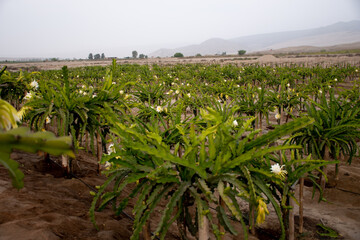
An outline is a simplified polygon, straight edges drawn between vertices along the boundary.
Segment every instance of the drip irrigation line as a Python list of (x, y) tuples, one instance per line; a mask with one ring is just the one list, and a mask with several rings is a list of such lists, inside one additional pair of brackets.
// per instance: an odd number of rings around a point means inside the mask
[[(79, 177), (73, 173), (71, 172), (67, 173), (65, 174), (67, 174), (83, 183), (83, 184), (91, 190), (96, 193), (98, 193), (98, 190), (90, 185), (84, 181)], [(133, 223), (135, 219), (131, 216), (125, 212), (123, 211), (121, 211), (122, 214), (128, 218), (129, 218)], [(51, 159), (49, 155), (49, 158), (48, 158), (51, 162), (55, 163), (58, 167), (63, 168), (59, 163)], [(156, 236), (155, 235), (152, 231), (151, 234), (151, 235), (155, 236), (155, 239), (160, 240), (160, 238)]]

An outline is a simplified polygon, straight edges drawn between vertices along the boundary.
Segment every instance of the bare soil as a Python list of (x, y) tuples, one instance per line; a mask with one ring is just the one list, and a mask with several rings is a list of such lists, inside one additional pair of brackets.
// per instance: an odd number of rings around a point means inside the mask
[[(360, 64), (360, 54), (337, 54), (317, 56), (307, 55), (293, 55), (288, 55), (276, 57), (272, 55), (265, 55), (261, 56), (253, 55), (246, 55), (240, 56), (236, 55), (220, 56), (189, 57), (179, 58), (160, 58), (138, 59), (118, 59), (117, 64), (138, 64), (142, 65), (147, 64), (151, 65), (154, 64), (162, 65), (183, 64), (191, 64), (195, 63), (208, 64), (227, 64), (248, 65), (252, 64), (269, 65), (275, 66), (276, 65), (290, 65), (294, 64), (310, 66), (316, 65), (327, 66), (337, 64), (349, 64), (359, 66)], [(65, 65), (71, 68), (89, 66), (106, 66), (111, 65), (112, 59), (107, 59), (105, 60), (85, 60), (63, 61), (31, 62), (16, 63), (6, 62), (0, 63), (0, 68), (6, 65), (9, 71), (17, 71), (21, 69), (29, 71), (50, 70), (60, 69)]]

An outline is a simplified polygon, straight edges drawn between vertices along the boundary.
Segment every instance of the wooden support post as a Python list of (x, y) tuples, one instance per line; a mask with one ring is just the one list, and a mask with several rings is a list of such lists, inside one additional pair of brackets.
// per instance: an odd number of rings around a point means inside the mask
[(299, 195), (299, 233), (302, 234), (303, 232), (303, 222), (304, 224), (303, 217), (303, 199), (304, 183), (304, 178), (302, 178), (304, 177), (300, 178), (300, 182)]
[(295, 206), (293, 198), (290, 197), (289, 202), (289, 206), (290, 204), (291, 209), (289, 209), (289, 223), (288, 236), (288, 240), (294, 240), (295, 238), (295, 233), (294, 229), (295, 231), (294, 216), (294, 204)]
[(201, 219), (201, 223), (199, 223), (199, 240), (209, 240), (209, 223), (207, 218), (205, 214)]

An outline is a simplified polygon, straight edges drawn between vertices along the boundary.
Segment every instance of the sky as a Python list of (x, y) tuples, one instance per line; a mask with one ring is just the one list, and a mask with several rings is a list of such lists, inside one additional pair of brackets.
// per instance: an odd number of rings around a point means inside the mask
[(161, 48), (171, 48), (180, 47), (192, 44), (198, 44), (211, 38), (219, 38), (228, 39), (257, 34), (307, 29), (326, 26), (341, 21), (346, 22), (354, 20), (360, 20), (360, 0), (180, 0), (52, 0), (0, 0), (0, 58), (6, 57), (11, 58), (87, 58), (89, 54), (104, 53), (106, 57), (122, 57), (131, 56), (133, 50), (146, 55)]

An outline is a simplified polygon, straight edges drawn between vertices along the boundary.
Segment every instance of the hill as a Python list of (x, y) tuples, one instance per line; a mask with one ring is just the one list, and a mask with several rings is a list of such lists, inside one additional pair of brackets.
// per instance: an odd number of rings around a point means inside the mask
[(341, 22), (331, 25), (323, 27), (305, 30), (281, 32), (275, 33), (261, 34), (229, 39), (215, 38), (209, 39), (199, 44), (195, 44), (173, 49), (160, 49), (149, 54), (150, 57), (168, 57), (173, 56), (175, 52), (180, 52), (187, 56), (193, 56), (197, 54), (206, 55), (212, 55), (221, 54), (225, 52), (228, 54), (236, 54), (238, 50), (243, 49), (248, 52), (252, 52), (269, 50), (289, 47), (304, 46), (320, 47), (352, 43), (360, 41), (360, 20), (355, 21), (347, 22)]

